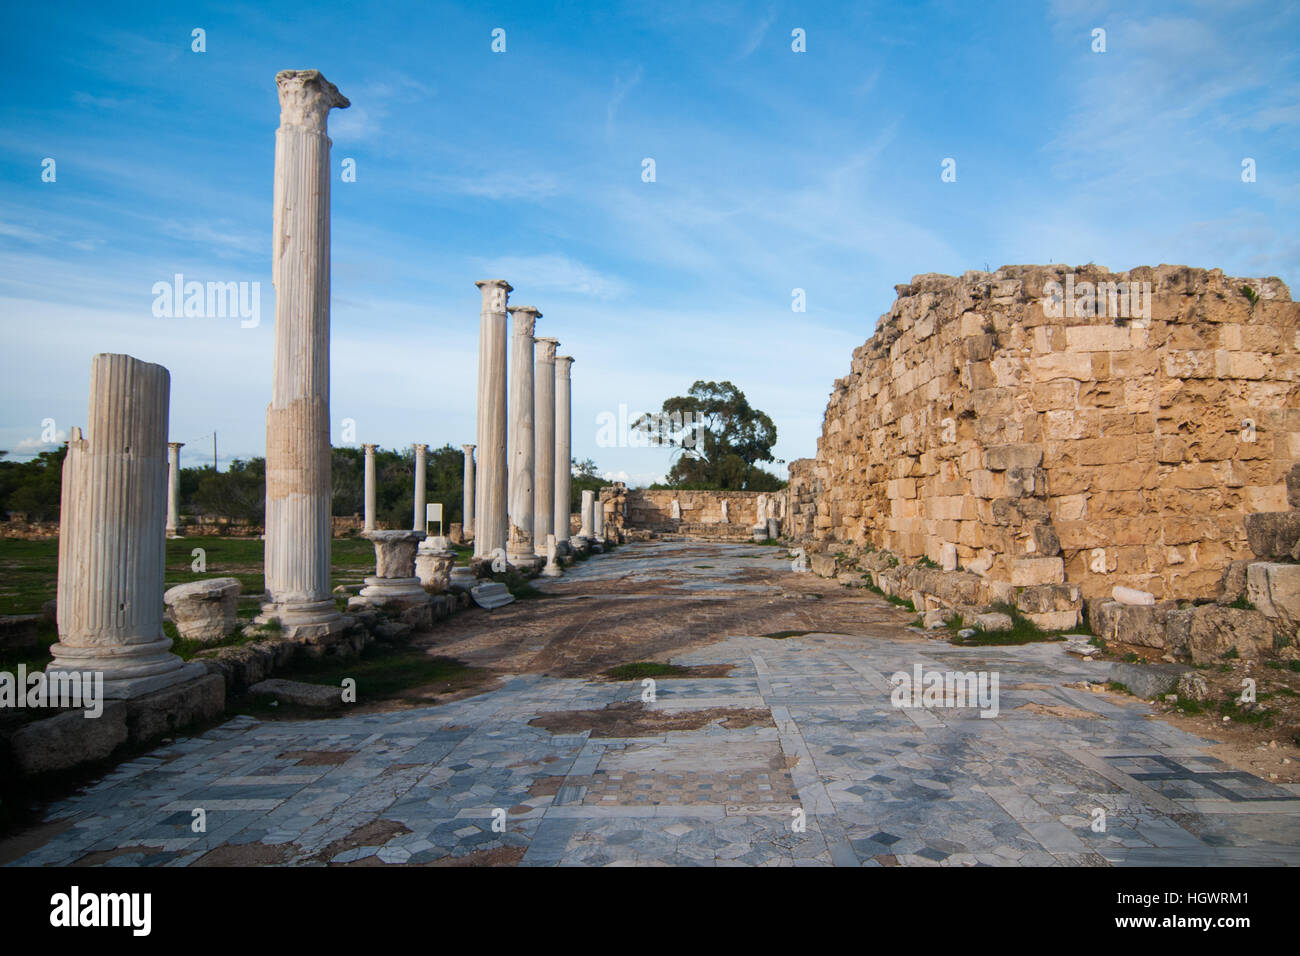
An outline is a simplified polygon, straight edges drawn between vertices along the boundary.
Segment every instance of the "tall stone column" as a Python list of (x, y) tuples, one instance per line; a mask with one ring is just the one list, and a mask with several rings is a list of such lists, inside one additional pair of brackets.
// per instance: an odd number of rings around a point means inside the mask
[(507, 445), (507, 298), (512, 288), (504, 279), (477, 281), (482, 294), (480, 333), (478, 394), (478, 454), (476, 488), (474, 557), (488, 557), (496, 550), (505, 548), (507, 541), (507, 503), (508, 481)]
[(533, 567), (536, 556), (533, 540), (534, 526), (534, 470), (535, 454), (534, 373), (534, 335), (536, 321), (542, 314), (533, 306), (516, 306), (509, 309), (514, 321), (511, 351), (510, 401), (510, 497), (507, 559), (514, 567)]
[(375, 444), (363, 444), (364, 456), (364, 484), (363, 488), (364, 500), (364, 516), (363, 531), (368, 532), (376, 530), (376, 475)]
[(164, 367), (119, 354), (99, 354), (92, 361), (87, 437), (73, 427), (63, 468), (57, 587), (57, 624), (59, 641), (50, 648), (53, 658), (46, 673), (102, 673), (106, 698), (132, 698), (206, 673), (199, 661), (188, 665), (169, 651), (172, 641), (162, 632), (165, 555), (165, 513), (162, 506), (168, 482), (169, 373)]
[(547, 536), (555, 533), (555, 368), (557, 339), (544, 337), (535, 339), (538, 347), (535, 365), (534, 400), (535, 418), (534, 503), (534, 544), (536, 552), (543, 555), (548, 553)]
[(168, 538), (180, 537), (178, 530), (179, 524), (179, 451), (184, 443), (174, 442), (168, 442), (168, 471), (167, 494), (166, 532)]
[(427, 444), (414, 444), (415, 460), (414, 500), (413, 519), (413, 530), (423, 532), (427, 530), (426, 492), (426, 460)]
[(472, 540), (475, 536), (475, 477), (474, 444), (464, 444), (462, 448), (464, 457), (463, 472), (462, 534), (464, 540)]
[(277, 618), (289, 636), (321, 636), (343, 625), (330, 589), (331, 507), (331, 456), (329, 403), (330, 231), (329, 223), (330, 141), (325, 131), (328, 110), (351, 105), (317, 70), (279, 72), (276, 77), (281, 109), (281, 124), (276, 134), (272, 273), (276, 296), (273, 394), (267, 417), (265, 573), (269, 599), (257, 621)]
[(555, 368), (555, 506), (553, 516), (557, 545), (562, 554), (568, 552), (570, 538), (571, 450), (571, 369), (574, 359), (569, 356), (557, 356)]

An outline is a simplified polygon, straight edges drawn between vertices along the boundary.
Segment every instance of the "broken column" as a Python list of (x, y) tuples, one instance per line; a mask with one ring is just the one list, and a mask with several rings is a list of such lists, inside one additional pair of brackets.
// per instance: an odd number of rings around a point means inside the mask
[(484, 558), (506, 546), (508, 473), (507, 454), (507, 297), (512, 288), (504, 279), (477, 281), (482, 294), (480, 334), (478, 394), (478, 454), (474, 519), (474, 557)]
[(590, 545), (594, 536), (592, 527), (593, 503), (594, 496), (592, 491), (584, 488), (581, 492), (580, 507), (580, 528), (578, 536), (584, 546)]
[(604, 533), (604, 511), (603, 502), (593, 495), (592, 510), (592, 523), (593, 539), (596, 545), (602, 548), (605, 542)]
[(574, 359), (569, 356), (557, 356), (555, 370), (555, 454), (554, 525), (558, 550), (561, 555), (568, 553), (570, 536), (571, 456), (571, 369)]
[(169, 651), (172, 641), (163, 633), (165, 544), (165, 512), (160, 505), (166, 493), (169, 374), (164, 367), (119, 354), (99, 354), (92, 361), (87, 437), (73, 427), (63, 468), (57, 586), (57, 624), (59, 641), (50, 648), (53, 658), (46, 673), (102, 673), (106, 698), (132, 698), (206, 674), (201, 662), (186, 663)]
[(375, 444), (363, 444), (364, 456), (364, 518), (363, 531), (367, 532), (376, 530), (376, 481)]
[(183, 444), (178, 442), (168, 442), (168, 469), (166, 534), (168, 538), (179, 538), (179, 451)]
[(348, 107), (350, 102), (316, 70), (282, 72), (276, 75), (282, 119), (276, 135), (272, 274), (276, 295), (273, 395), (267, 415), (265, 574), (269, 599), (257, 621), (278, 620), (289, 636), (326, 636), (344, 623), (332, 599), (330, 583), (331, 514), (331, 460), (329, 404), (330, 236), (329, 225), (330, 141), (325, 131), (329, 109)]
[(535, 339), (536, 345), (534, 392), (535, 437), (534, 484), (534, 547), (538, 554), (548, 554), (547, 536), (555, 533), (555, 411), (555, 372), (557, 339), (543, 337)]
[(427, 532), (426, 489), (426, 456), (427, 444), (418, 443), (414, 445), (415, 463), (413, 525), (413, 530)]
[(475, 535), (475, 465), (474, 457), (475, 445), (471, 444), (462, 445), (464, 462), (463, 467), (462, 535), (464, 541), (474, 540)]
[(429, 598), (415, 572), (417, 546), (425, 537), (425, 531), (386, 530), (365, 532), (361, 535), (374, 543), (376, 556), (376, 574), (365, 578), (365, 585), (356, 597), (349, 599), (349, 607), (360, 608), (366, 606), (406, 608), (423, 607), (429, 603)]
[(534, 412), (534, 335), (536, 319), (542, 314), (533, 306), (517, 306), (508, 308), (514, 320), (510, 382), (510, 504), (508, 512), (507, 560), (514, 567), (532, 569), (536, 557), (533, 544), (534, 504), (533, 476), (535, 455)]

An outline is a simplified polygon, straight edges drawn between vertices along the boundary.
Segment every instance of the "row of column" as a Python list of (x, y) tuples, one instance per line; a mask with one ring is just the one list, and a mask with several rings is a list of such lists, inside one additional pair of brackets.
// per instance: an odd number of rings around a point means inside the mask
[[(477, 281), (481, 294), (477, 435), (478, 461), (472, 461), (473, 446), (466, 446), (464, 489), (466, 535), (473, 533), (475, 557), (488, 558), (500, 549), (515, 567), (534, 566), (538, 557), (547, 555), (547, 537), (553, 534), (560, 550), (568, 548), (571, 445), (571, 356), (557, 356), (558, 339), (534, 336), (541, 312), (533, 306), (508, 306), (508, 297), (513, 288), (502, 278)], [(506, 331), (509, 316), (513, 319), (508, 346)], [(507, 380), (507, 355), (511, 365)]]

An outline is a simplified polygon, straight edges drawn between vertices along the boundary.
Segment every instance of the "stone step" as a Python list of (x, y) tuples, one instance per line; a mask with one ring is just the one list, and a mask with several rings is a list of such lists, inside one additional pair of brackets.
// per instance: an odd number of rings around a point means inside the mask
[(469, 593), (477, 605), (486, 609), (494, 609), (512, 603), (515, 599), (503, 583), (489, 581), (472, 588)]

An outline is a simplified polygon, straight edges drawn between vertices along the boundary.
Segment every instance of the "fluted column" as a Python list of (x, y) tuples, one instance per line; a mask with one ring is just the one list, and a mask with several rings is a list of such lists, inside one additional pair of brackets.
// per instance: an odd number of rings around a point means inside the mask
[(376, 530), (376, 463), (375, 454), (377, 445), (373, 444), (363, 444), (364, 456), (364, 476), (363, 480), (364, 506), (363, 531), (367, 532)]
[(167, 495), (166, 536), (170, 538), (179, 537), (178, 529), (179, 525), (179, 451), (184, 443), (174, 442), (168, 442), (168, 472)]
[(426, 493), (426, 460), (427, 444), (418, 443), (414, 445), (415, 459), (414, 499), (413, 518), (413, 530), (424, 532), (427, 530)]
[(330, 234), (330, 141), (325, 131), (328, 110), (351, 105), (318, 71), (284, 71), (276, 75), (282, 122), (276, 134), (272, 273), (276, 296), (273, 394), (267, 417), (265, 575), (270, 599), (258, 620), (278, 619), (292, 635), (328, 633), (342, 623), (330, 591), (331, 511), (331, 457), (329, 404)]
[(555, 504), (553, 517), (558, 549), (563, 553), (568, 552), (570, 536), (571, 452), (571, 369), (574, 359), (569, 356), (557, 356), (555, 370)]
[(507, 541), (507, 503), (508, 481), (507, 445), (507, 300), (511, 287), (504, 279), (477, 281), (482, 294), (480, 333), (478, 395), (478, 454), (476, 488), (474, 556), (489, 557), (495, 549), (505, 549)]
[(535, 359), (534, 404), (535, 426), (534, 495), (534, 548), (538, 555), (548, 554), (547, 536), (555, 533), (555, 370), (557, 339), (544, 337), (535, 339), (537, 350)]
[(92, 361), (87, 436), (73, 427), (63, 468), (57, 594), (58, 643), (52, 645), (47, 673), (103, 673), (105, 697), (134, 697), (205, 673), (201, 664), (187, 665), (169, 650), (172, 641), (162, 632), (165, 553), (165, 498), (168, 480), (167, 449), (170, 374), (164, 367), (119, 354), (99, 354)]
[(462, 448), (464, 457), (463, 472), (462, 534), (464, 540), (472, 540), (475, 536), (475, 477), (474, 444), (464, 444)]
[(542, 314), (533, 306), (516, 306), (509, 309), (513, 319), (510, 384), (510, 497), (507, 559), (511, 565), (533, 567), (536, 555), (533, 542), (534, 522), (534, 464), (535, 460), (534, 371), (534, 335), (536, 321)]

